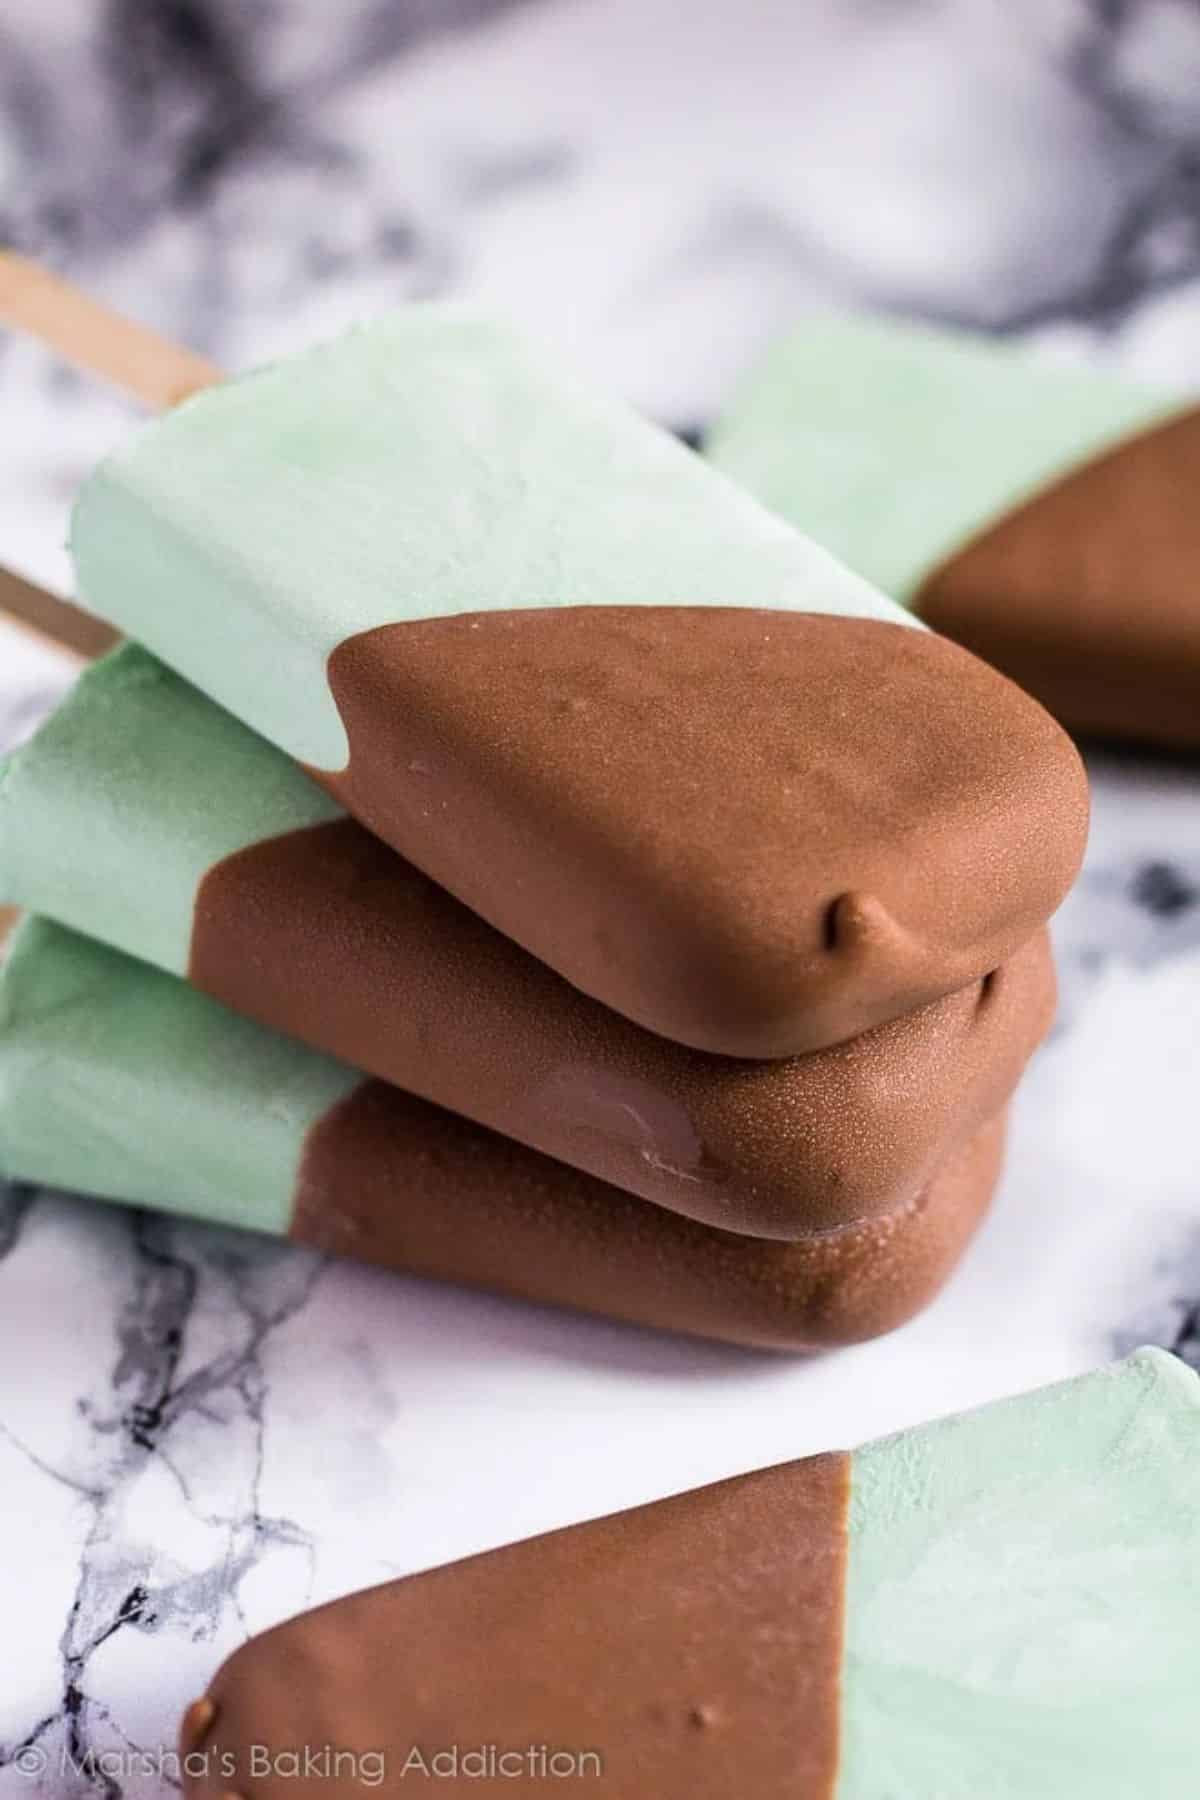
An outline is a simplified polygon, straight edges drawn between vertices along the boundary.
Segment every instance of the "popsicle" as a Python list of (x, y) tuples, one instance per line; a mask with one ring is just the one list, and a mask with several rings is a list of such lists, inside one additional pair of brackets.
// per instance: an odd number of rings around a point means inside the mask
[(971, 983), (1006, 961), (1061, 899), (1079, 858), (1081, 777), (1069, 751), (1033, 704), (943, 643), (668, 437), (557, 369), (506, 328), (451, 307), (414, 307), (280, 365), (197, 393), (108, 461), (83, 489), (71, 533), (81, 598), (313, 771), (368, 826), (482, 916), (590, 995), (664, 1036), (711, 1052), (770, 1057), (825, 1047)]
[(1194, 598), (1194, 570), (1200, 558), (1200, 522), (1194, 498), (1200, 478), (1200, 415), (1193, 396), (1155, 391), (1110, 374), (1041, 364), (1012, 346), (885, 320), (813, 317), (770, 352), (738, 403), (716, 429), (708, 449), (713, 463), (933, 626), (1008, 673), (1070, 728), (1191, 750), (1200, 747), (1200, 612)]
[(1045, 936), (1039, 932), (991, 977), (834, 1048), (782, 1061), (741, 1062), (672, 1045), (589, 999), (461, 904), (348, 817), (298, 766), (132, 644), (85, 673), (56, 715), (0, 771), (0, 896), (179, 974), (248, 1016), (659, 1204), (727, 1230), (783, 1238), (896, 1212), (1004, 1105), (1052, 1016), (1055, 989)]
[(245, 1020), (177, 979), (46, 921), (30, 917), (17, 928), (0, 975), (0, 1177), (60, 1187), (263, 1232), (396, 1269), (649, 1325), (764, 1348), (814, 1351), (890, 1331), (930, 1301), (952, 1270), (985, 1210), (999, 1171), (1005, 1126), (1001, 1113), (946, 1159), (920, 1192), (888, 1218), (781, 1243), (713, 1230), (620, 1191)]
[[(1192, 1793), (1199, 1747), (1200, 1516), (1193, 1493), (1200, 1448), (1200, 1389), (1195, 1375), (1162, 1351), (1145, 1350), (1100, 1371), (866, 1446), (761, 1471), (365, 1591), (284, 1624), (239, 1648), (185, 1718), (180, 1742), (188, 1800), (283, 1800), (296, 1792), (347, 1800), (380, 1770), (386, 1792), (423, 1781), (449, 1794), (501, 1791), (534, 1800), (553, 1780), (627, 1800), (1130, 1800)], [(303, 1748), (332, 1757), (303, 1776)]]

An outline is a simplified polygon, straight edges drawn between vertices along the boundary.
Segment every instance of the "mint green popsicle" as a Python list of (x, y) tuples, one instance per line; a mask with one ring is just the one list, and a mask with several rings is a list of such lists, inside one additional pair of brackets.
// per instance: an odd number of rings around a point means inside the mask
[(507, 328), (451, 306), (412, 307), (281, 364), (196, 394), (105, 462), (80, 493), (70, 534), (82, 600), (304, 766), (381, 840), (586, 994), (668, 1039), (714, 1053), (769, 1059), (827, 1047), (978, 979), (1015, 950), (1054, 908), (1074, 867), (1082, 808), (1079, 768), (1034, 706), (915, 624), (911, 616), (663, 432), (565, 372)]
[[(184, 1743), (238, 1777), (257, 1743), (278, 1753), (310, 1733), (420, 1778), (412, 1749), (431, 1759), (441, 1745), (570, 1748), (557, 1773), (575, 1775), (616, 1800), (1092, 1800), (1188, 1800), (1200, 1758), (1200, 1633), (1200, 1513), (1194, 1501), (1200, 1446), (1200, 1390), (1195, 1375), (1161, 1351), (1146, 1349), (1107, 1369), (865, 1446), (749, 1474), (354, 1594), (250, 1640), (229, 1659), (185, 1722)], [(543, 1768), (515, 1759), (489, 1785), (532, 1800), (547, 1784)], [(254, 1788), (255, 1800), (283, 1800), (286, 1784), (268, 1777)], [(199, 1754), (188, 1800), (210, 1800)]]
[(1009, 675), (1074, 732), (1124, 738), (1191, 751), (1200, 748), (1200, 610), (1195, 603), (1195, 569), (1200, 558), (1200, 411), (1193, 395), (1144, 387), (1109, 370), (1054, 365), (1017, 345), (880, 319), (814, 316), (774, 348), (711, 437), (710, 459), (778, 513), (819, 540), (933, 627)]
[(1180, 399), (1114, 375), (1038, 362), (1018, 345), (890, 319), (817, 314), (773, 345), (706, 442), (707, 458), (782, 518), (796, 525), (892, 598), (908, 606), (945, 556), (1061, 473), (1179, 411)]
[(813, 1350), (861, 1340), (899, 1325), (941, 1287), (986, 1205), (999, 1172), (1004, 1132), (1002, 1111), (939, 1168), (914, 1205), (882, 1229), (877, 1222), (782, 1242), (707, 1228), (245, 1020), (176, 978), (42, 919), (26, 918), (11, 941), (0, 974), (0, 1178), (47, 1185), (263, 1232), (405, 1272), (680, 1332), (771, 1349)]

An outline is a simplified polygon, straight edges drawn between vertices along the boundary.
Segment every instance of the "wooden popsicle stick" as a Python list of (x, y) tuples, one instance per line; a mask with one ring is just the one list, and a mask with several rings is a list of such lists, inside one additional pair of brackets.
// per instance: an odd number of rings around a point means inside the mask
[(51, 645), (84, 660), (92, 660), (104, 654), (120, 641), (120, 634), (112, 627), (45, 589), (0, 566), (0, 613)]
[(6, 943), (19, 921), (21, 914), (19, 909), (7, 906), (0, 906), (0, 957), (2, 957)]
[(37, 339), (74, 366), (93, 372), (154, 410), (168, 410), (191, 394), (224, 379), (218, 366), (93, 300), (69, 282), (14, 252), (0, 249), (0, 322)]

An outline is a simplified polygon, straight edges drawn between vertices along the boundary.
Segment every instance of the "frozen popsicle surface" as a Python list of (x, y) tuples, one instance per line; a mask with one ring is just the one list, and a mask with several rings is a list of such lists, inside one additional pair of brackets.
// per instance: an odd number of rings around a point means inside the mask
[(72, 540), (83, 599), (308, 768), (374, 831), (482, 916), (592, 996), (668, 1038), (719, 1053), (771, 1056), (822, 1048), (965, 985), (1000, 965), (1052, 911), (1076, 870), (1083, 833), (1082, 777), (1070, 751), (1038, 708), (979, 664), (908, 622), (911, 618), (661, 432), (549, 367), (509, 331), (450, 309), (417, 307), (283, 365), (195, 396), (104, 465), (81, 494)]
[(939, 1168), (1002, 1108), (1052, 1016), (1054, 986), (1045, 937), (1039, 933), (992, 976), (840, 1046), (777, 1062), (741, 1062), (679, 1047), (598, 1005), (479, 918), (352, 820), (292, 761), (132, 644), (87, 672), (55, 716), (0, 772), (0, 896), (154, 962), (261, 1022), (664, 1206), (728, 1230), (788, 1238), (893, 1213), (915, 1201)]
[(934, 1297), (972, 1235), (995, 1186), (1003, 1146), (1004, 1114), (988, 1120), (894, 1216), (782, 1243), (713, 1230), (639, 1199), (243, 1019), (183, 982), (47, 921), (29, 918), (17, 930), (0, 973), (0, 1177), (56, 1186), (277, 1235), (391, 1268), (669, 1329), (768, 1348), (817, 1350), (874, 1336), (899, 1324)]
[[(585, 1767), (595, 1791), (624, 1800), (1000, 1800), (1120, 1800), (1188, 1793), (1200, 1747), (1199, 1673), (1200, 1517), (1194, 1503), (1200, 1408), (1196, 1376), (1153, 1349), (1088, 1376), (867, 1446), (759, 1472), (364, 1592), (252, 1639), (228, 1661), (184, 1726), (190, 1800), (240, 1792), (249, 1800), (282, 1800), (290, 1789), (287, 1752), (309, 1743), (347, 1751), (343, 1771), (300, 1790), (349, 1797), (361, 1754), (375, 1750), (391, 1780), (438, 1779), (450, 1794), (488, 1789), (470, 1763), (451, 1764), (452, 1749), (512, 1756), (490, 1776), (497, 1789), (532, 1798), (548, 1785), (543, 1766), (520, 1755), (563, 1752), (558, 1775)], [(267, 1771), (251, 1775), (250, 1746), (267, 1746)]]
[(1048, 366), (1011, 345), (881, 320), (817, 316), (774, 348), (708, 446), (713, 463), (927, 622), (1008, 673), (1072, 728), (1192, 748), (1200, 744), (1200, 612), (1193, 599), (1200, 530), (1193, 498), (1200, 478), (1200, 417), (1188, 397), (1141, 387), (1110, 373)]

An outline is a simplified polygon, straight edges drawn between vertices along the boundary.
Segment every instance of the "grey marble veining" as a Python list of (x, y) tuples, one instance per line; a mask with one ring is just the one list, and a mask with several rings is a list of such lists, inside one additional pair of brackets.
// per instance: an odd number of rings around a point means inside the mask
[[(1170, 383), (1200, 380), (1195, 314), (1200, 298), (1200, 85), (1188, 78), (1200, 58), (1200, 18), (1191, 0), (894, 0), (696, 1), (682, 26), (673, 0), (364, 0), (336, 9), (298, 0), (252, 9), (206, 0), (114, 0), (109, 4), (0, 0), (0, 230), (218, 358), (239, 366), (403, 298), (465, 293), (504, 306), (673, 425), (707, 418), (763, 342), (809, 303), (864, 302), (1026, 334), (1039, 354), (1116, 360)], [(2, 390), (26, 423), (19, 443), (0, 441), (7, 540), (29, 569), (63, 580), (62, 509), (83, 468), (127, 428), (126, 409), (27, 348), (0, 348)]]
[[(701, 0), (684, 10), (663, 0), (286, 0), (251, 9), (228, 0), (0, 0), (0, 231), (232, 366), (284, 349), (385, 304), (428, 294), (470, 294), (505, 308), (673, 426), (702, 429), (766, 339), (814, 301), (890, 307), (1023, 335), (1031, 354), (1119, 365), (1173, 385), (1200, 384), (1200, 12), (1191, 0)], [(51, 1194), (5, 1190), (0, 1203), (0, 1797), (169, 1794), (168, 1750), (179, 1710), (245, 1633), (362, 1584), (768, 1461), (856, 1439), (1085, 1367), (1146, 1339), (1200, 1362), (1200, 1192), (1194, 1120), (1200, 1048), (1200, 771), (1097, 750), (1093, 836), (1085, 872), (1055, 926), (1064, 1001), (1057, 1030), (1022, 1089), (1002, 1194), (956, 1280), (926, 1316), (885, 1342), (807, 1364), (737, 1353), (383, 1275), (252, 1238)], [(83, 469), (130, 427), (130, 409), (29, 347), (0, 341), (0, 557), (62, 584), (65, 507)], [(56, 659), (0, 634), (0, 743), (25, 734), (69, 678)]]

